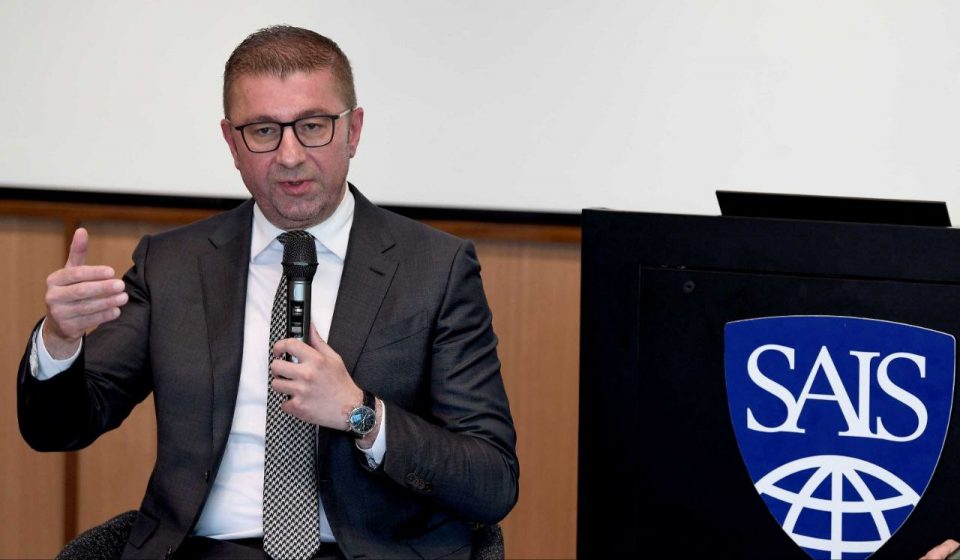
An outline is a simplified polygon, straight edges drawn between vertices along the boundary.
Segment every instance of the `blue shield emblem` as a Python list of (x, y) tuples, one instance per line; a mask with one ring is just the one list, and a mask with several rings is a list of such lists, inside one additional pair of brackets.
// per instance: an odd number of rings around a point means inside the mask
[(865, 558), (877, 550), (900, 528), (920, 500), (932, 476), (942, 450), (951, 413), (955, 368), (955, 339), (950, 335), (915, 326), (853, 317), (795, 316), (761, 318), (727, 323), (724, 334), (726, 385), (733, 427), (746, 468), (761, 498), (786, 533), (813, 558)]

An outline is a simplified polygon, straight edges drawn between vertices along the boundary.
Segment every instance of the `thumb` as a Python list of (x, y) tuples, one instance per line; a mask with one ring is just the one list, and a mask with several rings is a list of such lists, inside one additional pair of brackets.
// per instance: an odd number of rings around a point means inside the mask
[(320, 352), (325, 352), (329, 347), (325, 340), (321, 337), (317, 329), (315, 324), (311, 322), (310, 331), (309, 342), (310, 346)]
[(81, 266), (85, 264), (88, 247), (88, 242), (89, 236), (87, 230), (81, 227), (76, 230), (73, 236), (67, 261), (65, 267), (67, 268)]

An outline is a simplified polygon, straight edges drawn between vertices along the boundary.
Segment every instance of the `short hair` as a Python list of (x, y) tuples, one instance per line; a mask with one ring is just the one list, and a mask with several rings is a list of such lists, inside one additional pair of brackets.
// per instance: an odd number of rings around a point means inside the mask
[(348, 58), (334, 41), (310, 30), (286, 25), (276, 25), (259, 30), (250, 35), (237, 46), (225, 64), (223, 91), (224, 116), (229, 119), (230, 102), (229, 97), (234, 83), (241, 75), (257, 75), (272, 74), (283, 78), (292, 73), (302, 71), (330, 70), (336, 80), (341, 98), (351, 109), (357, 105), (352, 69)]

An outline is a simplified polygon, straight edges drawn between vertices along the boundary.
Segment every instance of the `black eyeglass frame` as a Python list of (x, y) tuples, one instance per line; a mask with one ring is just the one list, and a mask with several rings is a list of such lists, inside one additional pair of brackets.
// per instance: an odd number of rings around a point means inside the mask
[[(336, 122), (347, 115), (354, 111), (357, 107), (353, 107), (345, 110), (337, 115), (329, 115), (319, 114), (302, 117), (293, 121), (286, 122), (264, 121), (258, 121), (232, 127), (241, 133), (244, 144), (251, 153), (267, 153), (278, 150), (283, 140), (284, 131), (288, 127), (292, 128), (294, 135), (297, 140), (303, 147), (310, 148), (322, 147), (331, 143), (336, 133)], [(331, 119), (331, 131), (329, 140), (323, 144), (315, 145), (308, 145), (302, 140), (297, 132), (296, 123), (305, 120), (318, 118), (321, 117)], [(264, 150), (258, 151), (251, 148), (244, 133), (244, 129), (251, 126), (264, 124), (274, 124), (280, 126), (281, 133), (275, 147), (269, 150)]]

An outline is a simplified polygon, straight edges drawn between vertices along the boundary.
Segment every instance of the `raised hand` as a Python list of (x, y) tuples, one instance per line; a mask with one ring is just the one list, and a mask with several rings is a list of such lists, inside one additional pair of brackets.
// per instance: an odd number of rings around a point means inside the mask
[(48, 311), (42, 335), (44, 344), (52, 357), (56, 359), (65, 359), (75, 353), (86, 330), (119, 317), (121, 308), (128, 300), (123, 281), (115, 278), (115, 271), (110, 266), (90, 266), (85, 264), (88, 246), (88, 232), (83, 228), (78, 228), (74, 234), (65, 266), (49, 275), (47, 279), (47, 289), (45, 299)]

